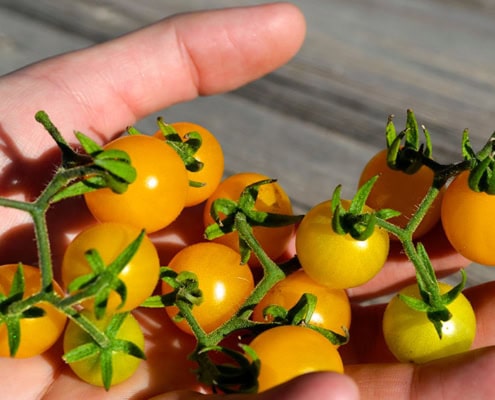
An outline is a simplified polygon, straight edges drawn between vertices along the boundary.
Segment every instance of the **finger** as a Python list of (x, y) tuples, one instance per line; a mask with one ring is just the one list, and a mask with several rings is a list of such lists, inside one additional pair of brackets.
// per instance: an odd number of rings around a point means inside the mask
[(200, 95), (209, 95), (234, 89), (271, 71), (284, 63), (296, 53), (302, 43), (305, 30), (304, 18), (295, 6), (283, 3), (253, 7), (228, 9), (179, 15), (162, 21), (146, 28), (100, 45), (47, 60), (7, 76), (0, 81), (1, 112), (3, 134), (16, 138), (16, 144), (24, 156), (33, 157), (42, 153), (50, 143), (40, 127), (33, 120), (34, 113), (40, 109), (45, 109), (62, 132), (71, 132), (75, 129), (98, 136), (106, 140), (144, 116), (175, 103), (185, 101)]
[[(0, 129), (0, 167), (2, 174), (0, 181), (0, 195), (32, 200), (40, 191), (52, 171), (58, 156), (53, 150), (54, 144), (42, 127), (34, 119), (34, 113), (43, 108), (69, 142), (73, 142), (72, 130), (79, 130), (105, 143), (141, 117), (172, 104), (194, 98), (199, 94), (212, 94), (231, 90), (272, 70), (287, 61), (300, 48), (304, 35), (305, 25), (303, 16), (294, 5), (278, 4), (187, 14), (166, 19), (149, 27), (97, 46), (53, 58), (28, 67), (0, 79), (0, 114), (2, 118)], [(2, 209), (2, 223), (0, 235), (14, 226), (26, 223), (26, 236), (32, 235), (27, 214), (11, 209)]]
[(57, 376), (59, 371), (63, 364), (61, 357), (61, 345), (59, 343), (42, 355), (33, 357), (20, 359), (8, 358), (0, 358), (0, 374), (2, 383), (1, 396), (2, 399), (39, 399), (44, 398), (44, 394), (49, 388)]
[(421, 399), (436, 399), (471, 398), (490, 399), (495, 398), (495, 387), (492, 383), (495, 378), (495, 347), (475, 350), (422, 365), (398, 364), (351, 365), (346, 368), (346, 373), (355, 380), (360, 389), (361, 399), (397, 400), (414, 398)]
[(476, 322), (477, 322), (475, 339), (473, 344), (473, 348), (478, 348), (491, 346), (495, 346), (495, 321), (493, 317), (493, 311), (495, 307), (495, 299), (493, 295), (495, 288), (495, 281), (487, 282), (487, 283), (466, 289), (464, 293), (469, 300), (476, 314)]
[(335, 373), (320, 372), (303, 375), (289, 382), (257, 395), (251, 395), (205, 396), (189, 391), (182, 391), (164, 394), (154, 397), (149, 400), (212, 400), (216, 399), (233, 400), (274, 400), (278, 399), (291, 400), (319, 399), (332, 400), (356, 400), (360, 398), (357, 386), (348, 376)]
[[(335, 373), (325, 372), (319, 372), (300, 376), (285, 384), (281, 385), (263, 393), (254, 399), (259, 400), (273, 400), (277, 399), (292, 400), (318, 399), (333, 400), (356, 400), (360, 398), (358, 388), (353, 380), (349, 379), (348, 376)], [(235, 397), (236, 400), (242, 400), (244, 397)]]

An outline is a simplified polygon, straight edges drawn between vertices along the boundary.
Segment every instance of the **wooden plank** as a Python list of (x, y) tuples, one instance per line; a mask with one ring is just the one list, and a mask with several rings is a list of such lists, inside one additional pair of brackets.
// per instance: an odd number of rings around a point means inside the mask
[[(495, 127), (495, 98), (492, 94), (495, 88), (495, 52), (491, 42), (495, 32), (494, 16), (487, 2), (454, 3), (423, 0), (412, 2), (404, 0), (365, 0), (356, 1), (334, 0), (330, 3), (312, 0), (293, 2), (301, 8), (308, 19), (308, 33), (305, 45), (292, 62), (269, 76), (239, 90), (235, 94), (343, 135), (349, 135), (378, 147), (383, 145), (382, 133), (384, 121), (388, 114), (396, 114), (398, 125), (402, 124), (406, 108), (413, 108), (421, 122), (425, 124), (437, 140), (437, 157), (444, 160), (459, 153), (459, 137), (465, 126), (471, 129), (473, 143), (478, 147)], [(196, 10), (205, 7), (202, 1), (172, 1), (146, 0), (138, 2), (111, 0), (101, 1), (1, 0), (0, 4), (44, 20), (95, 41), (105, 40), (177, 12)], [(228, 6), (232, 3), (224, 0), (208, 1), (208, 8)], [(250, 1), (236, 1), (236, 5), (250, 4)]]
[(64, 52), (87, 46), (92, 43), (90, 40), (67, 32), (62, 31), (56, 27), (46, 23), (0, 7), (0, 74), (4, 74), (21, 67), (44, 58), (49, 57)]
[[(459, 133), (467, 126), (472, 129), (474, 143), (480, 143), (495, 127), (495, 76), (495, 53), (492, 42), (495, 32), (493, 9), (488, 2), (466, 2), (386, 0), (333, 1), (302, 0), (293, 2), (302, 8), (308, 20), (308, 37), (300, 53), (287, 65), (272, 74), (231, 94), (202, 99), (158, 112), (168, 120), (190, 119), (202, 123), (218, 135), (226, 151), (228, 172), (255, 169), (278, 178), (294, 200), (297, 211), (303, 211), (313, 204), (326, 198), (336, 184), (343, 183), (345, 193), (352, 194), (360, 170), (367, 158), (383, 144), (383, 130), (388, 113), (396, 114), (397, 126), (402, 127), (406, 107), (414, 108), (419, 120), (427, 125), (432, 134), (439, 159), (459, 155)], [(35, 60), (111, 38), (145, 25), (169, 14), (203, 8), (205, 2), (184, 0), (164, 1), (74, 0), (70, 1), (48, 0), (0, 0), (0, 72), (4, 73)], [(493, 276), (493, 270), (473, 265), (469, 270), (470, 285)], [(155, 115), (140, 122), (139, 127), (149, 131), (153, 130)], [(208, 1), (208, 8), (233, 5), (231, 1)], [(236, 5), (248, 4), (252, 1), (236, 1)]]

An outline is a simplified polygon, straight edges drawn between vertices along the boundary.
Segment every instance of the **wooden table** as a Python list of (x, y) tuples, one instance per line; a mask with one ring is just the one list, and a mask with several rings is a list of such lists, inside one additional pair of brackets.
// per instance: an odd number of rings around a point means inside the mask
[[(459, 160), (461, 131), (469, 126), (474, 146), (481, 146), (495, 128), (495, 5), (489, 0), (415, 0), (293, 0), (306, 15), (308, 26), (307, 39), (299, 54), (285, 66), (263, 78), (232, 93), (200, 99), (163, 110), (138, 123), (138, 129), (154, 131), (156, 115), (161, 115), (170, 121), (188, 119), (205, 125), (219, 137), (225, 149), (227, 173), (245, 170), (255, 170), (277, 178), (292, 197), (297, 211), (305, 211), (312, 205), (327, 198), (337, 184), (343, 184), (345, 196), (353, 194), (360, 171), (371, 155), (384, 146), (384, 129), (388, 114), (394, 114), (397, 127), (403, 128), (406, 108), (413, 108), (420, 123), (426, 125), (432, 135), (435, 157), (441, 161)], [(0, 73), (5, 73), (45, 57), (105, 41), (174, 13), (227, 6), (263, 3), (268, 1), (186, 0), (0, 0)], [(495, 276), (491, 269), (474, 266), (469, 268), (470, 284)]]

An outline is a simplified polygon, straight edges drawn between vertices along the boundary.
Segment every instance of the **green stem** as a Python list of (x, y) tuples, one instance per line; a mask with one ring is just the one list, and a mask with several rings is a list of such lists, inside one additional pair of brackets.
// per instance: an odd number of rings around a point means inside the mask
[(82, 163), (86, 162), (90, 159), (87, 155), (81, 154), (76, 153), (72, 148), (65, 140), (58, 129), (51, 121), (46, 112), (42, 111), (38, 111), (35, 116), (36, 121), (42, 124), (43, 126), (57, 144), (62, 154), (62, 166), (68, 167)]
[(199, 343), (204, 343), (209, 342), (208, 338), (208, 334), (204, 331), (197, 321), (195, 317), (193, 316), (191, 308), (189, 304), (181, 300), (177, 300), (176, 305), (180, 312), (180, 313), (186, 320), (198, 342)]
[(111, 341), (107, 335), (102, 331), (96, 327), (94, 323), (81, 313), (72, 307), (62, 307), (59, 302), (58, 307), (73, 321), (82, 328), (85, 332), (89, 334), (96, 343), (102, 348), (106, 348), (110, 345)]
[(400, 241), (406, 255), (413, 265), (419, 280), (421, 280), (425, 286), (424, 288), (430, 295), (430, 305), (434, 307), (443, 305), (439, 288), (438, 283), (434, 275), (431, 265), (419, 255), (412, 238), (414, 233), (440, 192), (439, 186), (434, 184), (429, 189), (427, 193), (421, 202), (418, 208), (405, 227), (401, 228), (387, 221), (381, 220), (376, 221), (378, 225), (396, 236)]
[(53, 269), (51, 253), (51, 247), (48, 232), (46, 221), (46, 211), (35, 208), (31, 214), (34, 224), (35, 236), (37, 245), (39, 265), (41, 276), (41, 290), (46, 290), (52, 287), (53, 283)]
[(12, 303), (9, 307), (9, 313), (13, 314), (17, 314), (29, 309), (42, 301), (50, 301), (50, 300), (46, 292), (39, 292), (34, 294), (28, 297), (16, 302)]
[(240, 309), (241, 314), (237, 315), (241, 318), (248, 318), (254, 308), (271, 288), (278, 282), (285, 278), (285, 273), (266, 253), (258, 241), (253, 234), (252, 228), (247, 221), (245, 214), (241, 213), (237, 213), (235, 219), (235, 226), (239, 235), (251, 249), (260, 262), (263, 268), (263, 277), (252, 292)]
[(73, 180), (97, 173), (101, 173), (101, 171), (88, 165), (83, 166), (73, 167), (69, 169), (59, 169), (56, 173), (52, 180), (45, 188), (38, 198), (36, 202), (41, 208), (48, 208), (52, 201), (51, 200), (58, 192), (69, 184)]
[(245, 214), (238, 212), (235, 217), (235, 227), (239, 235), (247, 244), (259, 260), (264, 270), (263, 278), (262, 278), (234, 316), (209, 334), (202, 337), (208, 346), (215, 345), (229, 333), (235, 330), (246, 328), (251, 328), (259, 324), (249, 320), (249, 318), (254, 308), (272, 287), (278, 282), (285, 278), (285, 273), (266, 253), (253, 234), (252, 228), (247, 221)]
[(0, 206), (8, 208), (11, 208), (16, 209), (27, 212), (31, 214), (33, 210), (36, 206), (34, 203), (24, 202), (25, 201), (16, 200), (5, 198), (0, 198)]
[(434, 201), (437, 197), (440, 191), (441, 190), (434, 185), (429, 188), (427, 193), (421, 202), (416, 212), (412, 216), (405, 228), (405, 231), (409, 233), (411, 237), (431, 207)]
[(245, 214), (238, 212), (235, 217), (235, 227), (239, 235), (247, 244), (259, 260), (264, 270), (264, 278), (270, 277), (274, 284), (285, 277), (283, 270), (268, 256), (253, 234), (252, 229), (247, 220)]

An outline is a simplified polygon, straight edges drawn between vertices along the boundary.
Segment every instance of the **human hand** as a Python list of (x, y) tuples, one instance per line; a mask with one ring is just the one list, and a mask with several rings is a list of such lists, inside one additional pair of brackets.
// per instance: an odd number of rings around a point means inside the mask
[[(88, 49), (48, 60), (1, 78), (0, 87), (2, 117), (0, 135), (4, 145), (0, 160), (2, 170), (0, 195), (32, 199), (49, 177), (56, 152), (49, 138), (33, 120), (33, 115), (41, 108), (45, 109), (62, 133), (77, 128), (101, 142), (107, 141), (144, 116), (175, 103), (191, 99), (199, 94), (214, 94), (233, 89), (272, 70), (286, 61), (298, 50), (304, 35), (304, 19), (294, 7), (284, 4), (253, 8), (186, 15), (167, 20), (122, 38)], [(184, 358), (194, 345), (191, 338), (175, 329), (158, 309), (136, 312), (145, 332), (148, 358), (133, 378), (107, 392), (79, 381), (61, 361), (61, 348), (57, 346), (42, 356), (21, 360), (1, 359), (2, 396), (20, 399), (65, 399), (69, 393), (76, 398), (99, 399), (145, 398), (165, 392), (161, 399), (193, 399), (203, 397), (192, 392), (169, 392), (178, 389), (200, 389), (186, 370), (192, 367)], [(457, 395), (473, 381), (470, 376), (490, 373), (494, 361), (491, 348), (423, 367), (415, 367), (393, 363), (383, 344), (379, 333), (381, 306), (367, 308), (356, 307), (352, 331), (353, 339), (343, 350), (349, 376), (354, 377), (363, 398), (399, 398), (414, 393), (421, 398), (429, 398), (432, 382), (443, 374), (442, 391), (453, 389)], [(319, 373), (306, 376), (263, 394), (243, 397), (261, 400), (274, 399), (332, 398), (357, 399), (356, 384), (347, 377), (331, 373)], [(32, 227), (25, 215), (12, 210), (1, 209), (0, 252), (3, 262), (35, 262), (36, 256), (32, 240)], [(76, 199), (50, 210), (49, 225), (53, 234), (54, 258), (60, 257), (69, 237), (92, 220), (81, 212), (81, 202)], [(473, 293), (473, 304), (477, 307), (480, 330), (475, 347), (492, 345), (488, 313), (490, 302), (488, 285)], [(177, 229), (181, 221), (153, 237), (163, 258), (169, 257), (171, 249), (197, 239), (198, 232), (184, 232)], [(387, 291), (396, 280), (386, 269), (375, 282), (351, 294), (359, 299)], [(442, 250), (434, 261), (437, 266), (449, 259), (457, 269), (464, 261), (455, 257), (450, 250)], [(484, 389), (482, 383), (491, 384), (488, 378), (478, 382), (475, 392)], [(394, 270), (404, 262), (399, 260), (386, 267)], [(419, 372), (430, 378), (412, 379)], [(194, 210), (180, 218), (194, 218)], [(394, 388), (392, 394), (382, 391)], [(370, 343), (371, 351), (362, 343)], [(401, 278), (411, 277), (406, 272)], [(389, 380), (395, 377), (393, 386)]]

